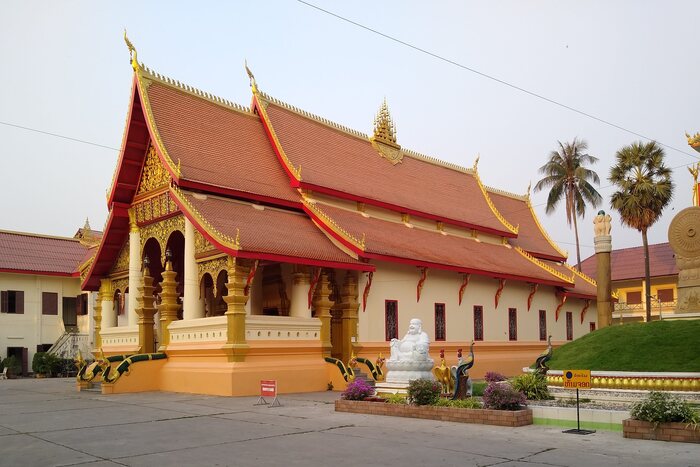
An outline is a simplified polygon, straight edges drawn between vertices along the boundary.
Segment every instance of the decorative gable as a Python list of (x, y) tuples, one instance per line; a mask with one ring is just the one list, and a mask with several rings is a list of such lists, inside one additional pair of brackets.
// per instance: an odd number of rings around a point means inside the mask
[(148, 150), (137, 192), (137, 195), (156, 190), (157, 189), (168, 185), (170, 181), (170, 177), (168, 172), (160, 160), (156, 152), (155, 148), (151, 145)]

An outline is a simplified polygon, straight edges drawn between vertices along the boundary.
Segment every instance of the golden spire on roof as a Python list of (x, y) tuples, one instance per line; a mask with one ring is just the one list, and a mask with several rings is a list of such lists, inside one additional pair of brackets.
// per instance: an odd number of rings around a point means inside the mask
[(387, 103), (385, 98), (374, 120), (374, 133), (370, 140), (373, 146), (380, 154), (380, 155), (388, 160), (394, 165), (402, 161), (403, 153), (400, 146), (396, 141), (396, 129), (390, 114)]
[(477, 154), (477, 156), (474, 162), (473, 167), (473, 169), (476, 173), (478, 165), (480, 157), (480, 154)]
[(135, 71), (137, 70), (139, 66), (137, 58), (137, 52), (134, 46), (128, 38), (126, 29), (124, 29), (124, 40), (129, 50), (130, 54), (130, 60), (132, 67)]
[(257, 94), (258, 90), (255, 78), (252, 72), (249, 68), (247, 64), (247, 60), (245, 60), (244, 63), (245, 68), (249, 78), (251, 87), (253, 92)]
[(531, 181), (530, 181), (527, 188), (526, 196), (529, 200), (530, 197), (531, 189)]
[(374, 140), (384, 142), (382, 143), (396, 144), (396, 129), (390, 114), (386, 100), (386, 98), (384, 98), (383, 102), (374, 120)]

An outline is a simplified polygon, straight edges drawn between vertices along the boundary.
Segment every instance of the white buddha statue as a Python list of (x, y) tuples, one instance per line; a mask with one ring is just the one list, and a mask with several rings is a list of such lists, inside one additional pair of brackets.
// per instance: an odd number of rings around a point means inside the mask
[(422, 331), (422, 320), (415, 318), (410, 320), (409, 328), (405, 336), (401, 339), (392, 339), (390, 345), (390, 357), (386, 364), (387, 368), (386, 383), (398, 383), (407, 385), (409, 381), (416, 379), (434, 379), (432, 369), (434, 365), (434, 361), (429, 357), (429, 348), (430, 340), (426, 332)]

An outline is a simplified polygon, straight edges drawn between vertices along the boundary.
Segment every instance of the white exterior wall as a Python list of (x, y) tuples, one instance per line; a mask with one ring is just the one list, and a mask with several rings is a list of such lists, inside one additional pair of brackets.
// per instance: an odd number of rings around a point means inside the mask
[[(81, 293), (80, 288), (79, 278), (0, 273), (0, 290), (15, 290), (24, 292), (24, 314), (18, 314), (0, 313), (0, 357), (7, 358), (7, 347), (26, 347), (28, 351), (28, 371), (31, 371), (31, 363), (38, 344), (52, 344), (61, 336), (64, 331), (62, 316), (63, 311), (62, 302), (63, 297), (75, 297)], [(58, 315), (42, 315), (42, 292), (52, 292), (58, 294)], [(78, 316), (78, 324), (84, 327), (86, 323)]]
[[(596, 303), (592, 301), (581, 325), (580, 316), (585, 301), (579, 299), (569, 298), (561, 309), (559, 319), (555, 322), (555, 311), (558, 304), (554, 287), (540, 285), (534, 297), (530, 311), (527, 311), (527, 299), (531, 291), (529, 283), (507, 280), (500, 298), (498, 309), (495, 309), (494, 298), (499, 285), (498, 280), (473, 274), (464, 293), (462, 304), (458, 304), (458, 294), (463, 276), (457, 272), (429, 269), (422, 291), (420, 302), (416, 303), (416, 290), (420, 274), (419, 267), (383, 262), (372, 262), (377, 266), (368, 298), (366, 311), (359, 310), (359, 334), (361, 342), (374, 342), (385, 341), (384, 313), (386, 300), (398, 300), (398, 333), (401, 338), (406, 332), (410, 319), (419, 317), (423, 322), (423, 330), (427, 332), (433, 343), (435, 339), (435, 326), (434, 311), (435, 303), (445, 303), (446, 342), (457, 343), (470, 343), (474, 335), (473, 310), (475, 305), (483, 306), (484, 332), (484, 341), (495, 342), (508, 342), (508, 308), (517, 308), (518, 341), (539, 341), (539, 309), (547, 311), (547, 329), (554, 341), (566, 341), (565, 313), (570, 310), (573, 314), (573, 338), (577, 338), (589, 332), (589, 321), (596, 321)], [(360, 277), (358, 290), (360, 304), (368, 275), (364, 272)]]

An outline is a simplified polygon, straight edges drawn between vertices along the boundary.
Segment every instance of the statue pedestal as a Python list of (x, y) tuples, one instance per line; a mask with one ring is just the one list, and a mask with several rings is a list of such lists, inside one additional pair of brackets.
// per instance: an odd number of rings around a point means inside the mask
[(675, 312), (679, 314), (700, 312), (700, 207), (694, 206), (682, 210), (671, 221), (668, 232), (669, 242), (675, 254), (676, 263), (679, 270), (677, 290), (677, 304)]
[(435, 362), (431, 359), (420, 361), (392, 361), (390, 360), (386, 362), (387, 372), (385, 381), (388, 383), (403, 384), (407, 385), (411, 380), (424, 379), (435, 380), (432, 371)]

